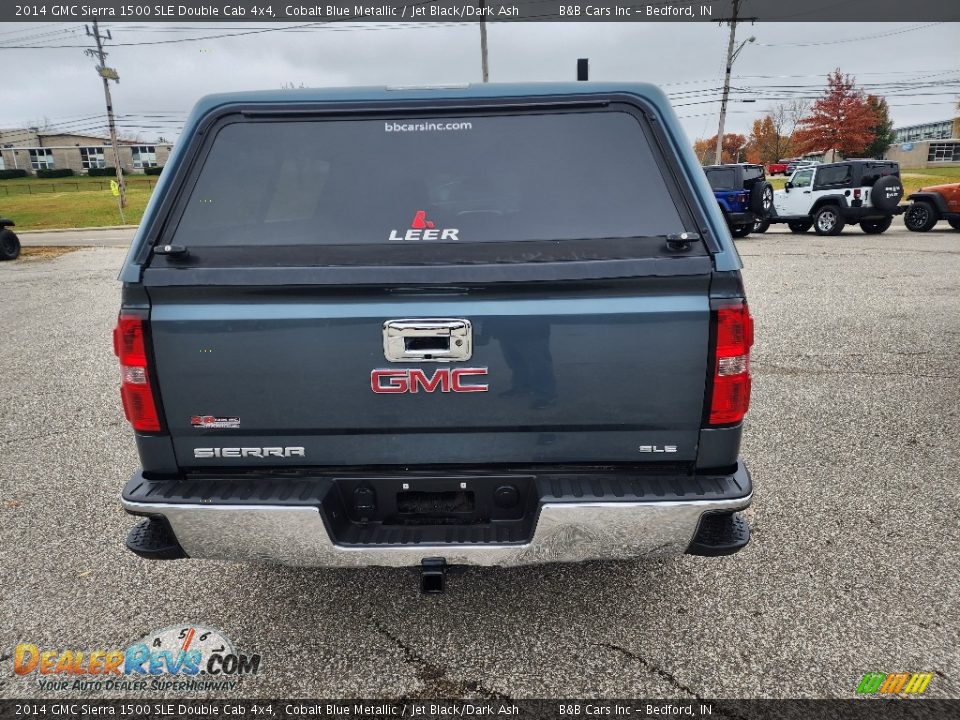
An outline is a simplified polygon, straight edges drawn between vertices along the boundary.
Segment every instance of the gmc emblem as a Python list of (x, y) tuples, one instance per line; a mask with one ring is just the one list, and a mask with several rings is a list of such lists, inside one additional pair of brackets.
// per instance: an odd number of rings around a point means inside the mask
[(370, 376), (371, 388), (374, 393), (417, 393), (421, 389), (425, 392), (434, 392), (439, 389), (443, 393), (452, 392), (462, 393), (471, 392), (488, 392), (488, 385), (484, 383), (470, 383), (465, 380), (471, 376), (485, 376), (488, 368), (438, 368), (430, 377), (423, 369), (373, 369)]

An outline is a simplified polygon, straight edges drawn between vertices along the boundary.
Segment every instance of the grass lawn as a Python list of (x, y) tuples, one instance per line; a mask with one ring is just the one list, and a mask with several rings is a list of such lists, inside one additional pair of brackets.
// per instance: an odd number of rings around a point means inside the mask
[[(121, 221), (116, 199), (109, 189), (110, 178), (80, 176), (51, 179), (24, 178), (0, 180), (0, 216), (8, 217), (16, 222), (16, 230), (31, 230), (120, 225)], [(124, 210), (125, 224), (138, 224), (157, 178), (153, 177), (136, 176), (127, 180), (127, 206)]]

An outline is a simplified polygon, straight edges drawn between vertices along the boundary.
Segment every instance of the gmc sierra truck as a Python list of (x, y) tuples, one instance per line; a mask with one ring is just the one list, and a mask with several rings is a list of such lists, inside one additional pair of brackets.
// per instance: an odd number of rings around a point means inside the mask
[(213, 95), (198, 102), (160, 179), (121, 271), (122, 303), (113, 341), (120, 365), (122, 401), (143, 463), (122, 491), (123, 507), (141, 519), (127, 537), (127, 548), (148, 559), (201, 558), (317, 566), (419, 566), (423, 591), (442, 591), (446, 567), (459, 564), (510, 565), (591, 559), (730, 554), (747, 545), (750, 529), (740, 512), (751, 503), (751, 479), (738, 452), (750, 395), (749, 352), (754, 337), (736, 249), (702, 170), (663, 92), (650, 85), (574, 83), (405, 89), (317, 89)]

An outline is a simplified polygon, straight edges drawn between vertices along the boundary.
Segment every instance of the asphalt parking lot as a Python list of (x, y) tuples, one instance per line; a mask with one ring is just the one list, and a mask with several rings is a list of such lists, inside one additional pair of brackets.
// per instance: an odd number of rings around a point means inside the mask
[(125, 252), (116, 248), (83, 249), (57, 258), (0, 265), (0, 444), (0, 593), (0, 697), (66, 696), (38, 691), (36, 679), (13, 676), (14, 645), (28, 641), (44, 648), (104, 649), (125, 647), (150, 630), (194, 622), (220, 629), (244, 652), (262, 654), (261, 673), (243, 680), (235, 695), (263, 697), (850, 697), (864, 672), (935, 672), (927, 696), (960, 698), (960, 473), (960, 234), (945, 227), (924, 235), (907, 233), (899, 222), (885, 235), (868, 237), (855, 228), (834, 239), (772, 232), (739, 241), (756, 329), (754, 398), (743, 453), (754, 475), (753, 540), (745, 551), (726, 559), (684, 557), (656, 563), (626, 562), (508, 569), (479, 569), (452, 576), (446, 595), (421, 597), (413, 574), (404, 570), (307, 570), (187, 561), (149, 564), (124, 550), (123, 538), (134, 521), (121, 511), (117, 494), (138, 461), (120, 406), (110, 334), (120, 298), (116, 274)]

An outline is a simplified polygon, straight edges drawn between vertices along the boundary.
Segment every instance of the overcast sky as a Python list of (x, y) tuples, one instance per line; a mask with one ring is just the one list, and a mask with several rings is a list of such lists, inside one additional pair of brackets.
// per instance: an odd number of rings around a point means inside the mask
[[(478, 25), (387, 26), (375, 24), (325, 26), (307, 31), (273, 31), (239, 37), (109, 48), (108, 64), (118, 70), (121, 82), (113, 87), (115, 108), (128, 136), (140, 131), (142, 139), (175, 138), (183, 117), (198, 97), (211, 92), (296, 86), (394, 85), (480, 82), (481, 74)], [(727, 131), (748, 133), (751, 123), (784, 94), (817, 94), (827, 73), (837, 66), (888, 97), (895, 123), (901, 125), (951, 118), (960, 89), (960, 23), (784, 24), (740, 25), (737, 42), (755, 35), (756, 41), (745, 46), (734, 67), (734, 93)], [(690, 138), (715, 135), (728, 30), (713, 23), (554, 23), (489, 24), (490, 81), (545, 81), (574, 79), (576, 57), (590, 57), (591, 80), (653, 81), (669, 92)], [(0, 104), (0, 127), (22, 127), (46, 119), (66, 130), (102, 132), (105, 127), (103, 94), (93, 63), (79, 48), (55, 49), (52, 45), (86, 45), (82, 23), (0, 24), (0, 46), (31, 44), (43, 49), (0, 49), (4, 103)], [(181, 24), (109, 25), (116, 43), (156, 42), (267, 27), (259, 24)], [(918, 82), (940, 86), (893, 88), (890, 84)], [(738, 102), (751, 91), (760, 99), (752, 104)]]

